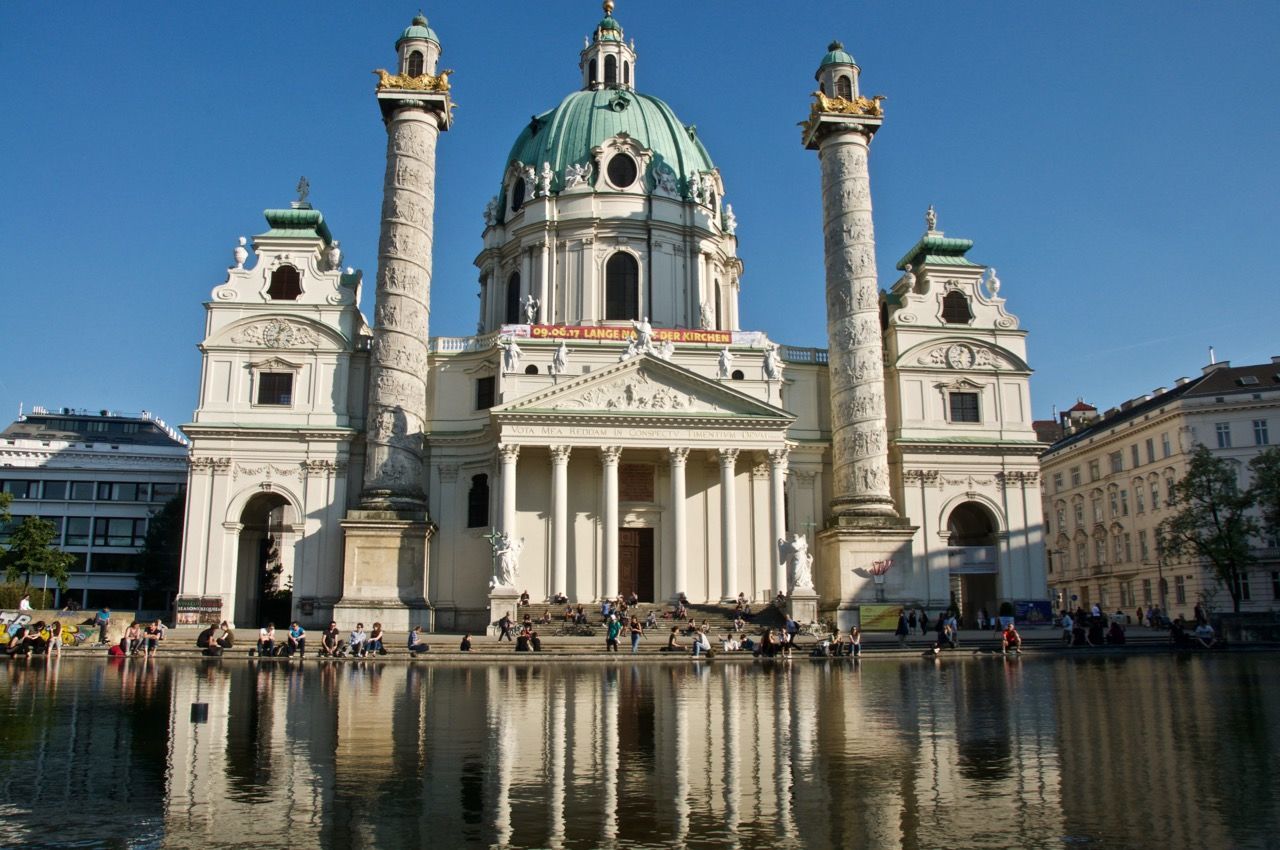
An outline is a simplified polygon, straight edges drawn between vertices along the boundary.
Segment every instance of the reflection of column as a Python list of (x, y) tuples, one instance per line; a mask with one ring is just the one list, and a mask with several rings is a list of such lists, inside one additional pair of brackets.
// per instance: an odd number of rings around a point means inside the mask
[(613, 599), (618, 595), (618, 468), (622, 447), (601, 447), (601, 457), (604, 475), (603, 538), (604, 550), (603, 554), (604, 568), (602, 598)]
[(567, 503), (567, 469), (571, 448), (567, 446), (550, 446), (552, 465), (552, 530), (553, 534), (552, 549), (551, 594), (565, 592), (567, 571), (567, 546), (569, 521)]
[(682, 447), (669, 448), (671, 483), (671, 502), (674, 545), (674, 589), (676, 598), (688, 592), (687, 559), (686, 481), (686, 465), (689, 449)]
[(618, 826), (617, 814), (618, 804), (619, 762), (619, 742), (618, 725), (619, 703), (619, 688), (616, 671), (609, 671), (604, 680), (604, 692), (602, 716), (603, 773), (604, 791), (603, 795), (604, 817), (603, 833), (606, 840), (611, 843), (617, 836)]
[(735, 467), (739, 449), (720, 449), (719, 453), (721, 504), (721, 539), (722, 561), (721, 600), (729, 600), (734, 597), (734, 586), (736, 582), (736, 526)]
[(487, 707), (489, 734), (495, 750), (495, 771), (497, 780), (496, 803), (494, 810), (494, 829), (497, 846), (509, 846), (512, 834), (511, 801), (511, 785), (514, 774), (515, 733), (511, 725), (507, 690), (504, 686), (503, 676), (511, 671), (491, 666), (487, 672)]
[(563, 847), (565, 831), (566, 753), (566, 682), (562, 679), (557, 682), (549, 683), (550, 709), (549, 759), (551, 767), (550, 786), (551, 833), (549, 843), (552, 848)]
[(774, 713), (774, 739), (775, 769), (779, 781), (777, 791), (778, 830), (781, 835), (792, 836), (797, 835), (792, 807), (794, 788), (792, 771), (790, 721), (793, 710), (791, 700), (793, 685), (793, 669), (789, 668), (780, 675), (777, 684), (777, 701)]
[(740, 713), (743, 695), (742, 690), (743, 683), (739, 675), (740, 667), (733, 665), (721, 670), (722, 694), (722, 704), (724, 715), (724, 747), (725, 757), (724, 780), (725, 806), (725, 824), (730, 835), (736, 836), (741, 818), (741, 792)]
[(770, 466), (770, 488), (772, 553), (773, 565), (773, 593), (782, 592), (790, 593), (790, 588), (787, 578), (787, 566), (778, 543), (786, 537), (786, 526), (784, 484), (787, 471), (787, 462), (788, 448), (768, 450)]
[(685, 846), (690, 824), (690, 809), (689, 800), (690, 788), (689, 765), (689, 704), (690, 700), (683, 695), (678, 695), (675, 701), (675, 733), (674, 758), (676, 775), (675, 780), (674, 799), (676, 819), (675, 836), (675, 846)]

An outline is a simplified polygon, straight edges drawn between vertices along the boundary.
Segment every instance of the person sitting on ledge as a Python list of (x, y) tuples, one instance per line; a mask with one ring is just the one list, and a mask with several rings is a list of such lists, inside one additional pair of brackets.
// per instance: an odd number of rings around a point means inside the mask
[(1012, 621), (1007, 624), (1002, 634), (1002, 640), (1001, 644), (1003, 653), (1007, 653), (1011, 651), (1020, 654), (1021, 652), (1021, 637), (1017, 632)]
[[(196, 647), (203, 650), (205, 655), (216, 655), (220, 654), (220, 650), (217, 646), (215, 637), (218, 630), (217, 624), (210, 624), (207, 628), (199, 633), (196, 639)], [(211, 649), (216, 651), (211, 652)]]
[(692, 646), (692, 656), (697, 657), (708, 654), (711, 652), (711, 644), (708, 635), (699, 627), (695, 634)]
[(516, 639), (515, 646), (515, 652), (527, 652), (531, 651), (530, 630), (526, 628), (522, 628)]
[(650, 610), (650, 611), (644, 622), (644, 627), (646, 630), (655, 629), (657, 625), (657, 614), (655, 610)]
[(1104, 618), (1100, 617), (1095, 618), (1091, 617), (1088, 624), (1087, 637), (1088, 643), (1093, 646), (1101, 646), (1105, 644), (1105, 639)]
[(364, 630), (363, 622), (357, 624), (349, 635), (348, 646), (349, 654), (354, 657), (362, 657), (366, 655), (367, 649), (367, 634)]
[(287, 644), (289, 655), (297, 654), (299, 658), (303, 657), (305, 653), (305, 630), (301, 627), (297, 621), (292, 621), (287, 636)]
[(528, 638), (532, 651), (537, 652), (542, 652), (542, 645), (536, 629), (531, 629), (528, 634)]
[(1216, 643), (1215, 633), (1213, 628), (1206, 619), (1201, 621), (1194, 631), (1195, 640), (1205, 649), (1211, 649)]
[(575, 613), (572, 605), (566, 605), (563, 616), (564, 623), (570, 623), (575, 621)]
[(429, 651), (429, 646), (422, 638), (420, 625), (416, 625), (409, 631), (407, 642), (407, 647), (411, 655), (410, 656)]
[(339, 632), (335, 621), (331, 621), (327, 629), (322, 634), (322, 640), (320, 654), (324, 657), (338, 657), (341, 653), (342, 648), (339, 638)]
[(552, 598), (552, 602), (555, 604), (563, 604), (569, 601), (567, 596), (563, 592), (557, 591)]
[(1170, 638), (1175, 648), (1188, 648), (1191, 644), (1191, 639), (1186, 632), (1181, 618), (1177, 618), (1170, 627)]
[(470, 652), (472, 649), (472, 639), (469, 634), (465, 634), (462, 639), (460, 645), (460, 651), (465, 652)]
[(670, 631), (669, 637), (666, 646), (659, 651), (668, 652), (682, 652), (684, 647), (679, 640), (679, 627), (673, 626)]
[(1111, 623), (1106, 635), (1106, 642), (1110, 645), (1124, 645), (1126, 641), (1125, 631), (1118, 619), (1112, 619)]
[(269, 657), (275, 655), (275, 628), (273, 622), (268, 622), (260, 631), (256, 647), (257, 654), (260, 656), (265, 656)]
[(528, 606), (530, 603), (530, 596), (529, 591), (525, 590), (520, 594), (519, 601), (519, 606)]
[(781, 591), (779, 591), (773, 602), (774, 606), (780, 609), (786, 608), (786, 595)]
[(144, 628), (144, 657), (152, 657), (157, 652), (159, 644), (163, 637), (163, 630), (161, 620), (157, 619)]
[(756, 654), (768, 658), (772, 658), (778, 654), (780, 647), (773, 637), (772, 630), (766, 629), (762, 634)]
[(374, 622), (366, 646), (367, 653), (372, 654), (387, 655), (384, 645), (384, 634), (382, 626), (380, 622)]

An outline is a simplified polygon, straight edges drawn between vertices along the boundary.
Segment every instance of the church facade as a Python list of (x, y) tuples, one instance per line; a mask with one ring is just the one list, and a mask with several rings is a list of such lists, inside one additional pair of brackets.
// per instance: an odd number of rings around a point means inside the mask
[(269, 230), (236, 248), (235, 265), (207, 303), (199, 406), (187, 431), (192, 455), (181, 594), (238, 623), (379, 620), (389, 629), (480, 630), (513, 606), (518, 594), (588, 603), (621, 596), (715, 604), (744, 595), (758, 605), (783, 593), (797, 617), (873, 626), (905, 603), (938, 611), (954, 603), (967, 619), (1002, 602), (1047, 600), (1036, 442), (1031, 423), (1025, 332), (1006, 307), (995, 272), (967, 258), (972, 242), (945, 236), (930, 209), (924, 234), (898, 265), (904, 276), (882, 292), (877, 280), (866, 156), (883, 116), (880, 101), (859, 94), (859, 67), (837, 42), (822, 59), (802, 142), (817, 153), (822, 170), (828, 349), (793, 348), (740, 325), (736, 223), (723, 176), (693, 130), (659, 99), (638, 90), (635, 54), (609, 4), (579, 60), (580, 87), (520, 130), (484, 214), (477, 333), (464, 338), (429, 336), (435, 148), (452, 121), (449, 72), (437, 70), (441, 41), (420, 15), (396, 42), (396, 70), (381, 72), (376, 94), (389, 133), (373, 323), (359, 312), (362, 273), (343, 267), (341, 246), (306, 199), (266, 214)]

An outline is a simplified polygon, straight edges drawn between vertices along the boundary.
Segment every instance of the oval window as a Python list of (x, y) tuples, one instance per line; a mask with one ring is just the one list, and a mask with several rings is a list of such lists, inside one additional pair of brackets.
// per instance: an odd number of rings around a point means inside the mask
[(607, 167), (607, 174), (610, 181), (616, 188), (626, 188), (635, 183), (638, 175), (638, 170), (635, 160), (624, 154), (617, 154), (611, 158)]

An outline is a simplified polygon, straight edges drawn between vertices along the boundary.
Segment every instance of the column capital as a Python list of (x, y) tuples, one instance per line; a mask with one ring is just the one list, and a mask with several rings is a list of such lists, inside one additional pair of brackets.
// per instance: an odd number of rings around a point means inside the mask
[(498, 452), (501, 459), (504, 463), (509, 462), (514, 463), (519, 456), (520, 448), (520, 444), (500, 444), (498, 447)]
[(766, 453), (769, 459), (771, 466), (785, 470), (787, 466), (790, 449), (786, 446), (775, 449), (769, 449)]
[(618, 465), (622, 451), (622, 446), (604, 446), (599, 449), (602, 464), (606, 467)]
[(669, 447), (668, 450), (670, 463), (672, 467), (685, 467), (690, 449), (687, 447)]
[(740, 450), (736, 448), (724, 448), (717, 451), (719, 462), (722, 467), (731, 467), (735, 465)]
[(572, 446), (564, 445), (549, 446), (549, 450), (553, 464), (567, 464), (571, 454)]

